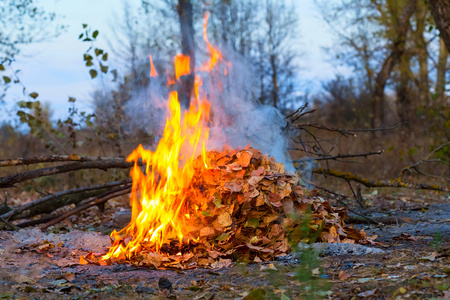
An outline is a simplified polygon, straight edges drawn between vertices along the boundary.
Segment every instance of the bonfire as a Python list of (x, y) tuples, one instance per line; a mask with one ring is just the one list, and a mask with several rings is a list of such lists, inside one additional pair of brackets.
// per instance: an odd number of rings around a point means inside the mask
[[(189, 109), (184, 110), (180, 105), (177, 91), (171, 91), (167, 103), (168, 115), (163, 135), (155, 151), (147, 150), (141, 145), (128, 156), (127, 160), (135, 163), (130, 173), (133, 181), (131, 196), (132, 216), (131, 222), (124, 228), (111, 234), (112, 245), (107, 253), (101, 256), (90, 254), (83, 259), (103, 265), (117, 262), (127, 262), (140, 266), (148, 266), (158, 268), (194, 268), (199, 266), (217, 268), (231, 265), (235, 259), (251, 262), (271, 261), (292, 251), (289, 241), (344, 243), (366, 242), (365, 233), (346, 226), (344, 222), (347, 216), (345, 208), (334, 208), (314, 192), (305, 193), (298, 176), (285, 171), (285, 166), (267, 154), (248, 146), (242, 149), (232, 149), (226, 146), (221, 150), (207, 151), (211, 110), (214, 110), (202, 88), (202, 77), (218, 67), (225, 75), (231, 64), (224, 61), (221, 53), (210, 44), (206, 35), (207, 17), (204, 26), (204, 38), (210, 53), (210, 59), (197, 70), (190, 70), (190, 57), (180, 54), (175, 56), (175, 76), (168, 81), (177, 83), (183, 75), (194, 74), (195, 78), (194, 92)], [(150, 55), (151, 77), (158, 76)]]

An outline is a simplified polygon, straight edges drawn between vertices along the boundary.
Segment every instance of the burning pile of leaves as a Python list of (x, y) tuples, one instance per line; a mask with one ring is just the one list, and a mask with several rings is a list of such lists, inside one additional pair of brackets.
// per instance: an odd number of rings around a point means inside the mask
[[(87, 261), (104, 265), (116, 262), (128, 262), (135, 265), (159, 268), (186, 268), (205, 267), (220, 268), (232, 265), (233, 260), (242, 260), (248, 262), (260, 262), (273, 260), (278, 256), (287, 255), (291, 250), (289, 240), (297, 242), (360, 243), (368, 243), (365, 233), (345, 225), (344, 221), (347, 217), (345, 208), (334, 208), (314, 190), (306, 196), (297, 176), (286, 172), (283, 165), (259, 150), (247, 147), (245, 150), (229, 149), (207, 152), (211, 167), (195, 175), (192, 183), (197, 193), (184, 204), (195, 207), (196, 213), (192, 215), (190, 234), (199, 238), (185, 243), (174, 239), (169, 243), (163, 244), (159, 252), (155, 252), (151, 247), (142, 247), (138, 254), (131, 257), (125, 257), (103, 260), (92, 253), (85, 257)], [(199, 157), (197, 164), (203, 164)]]

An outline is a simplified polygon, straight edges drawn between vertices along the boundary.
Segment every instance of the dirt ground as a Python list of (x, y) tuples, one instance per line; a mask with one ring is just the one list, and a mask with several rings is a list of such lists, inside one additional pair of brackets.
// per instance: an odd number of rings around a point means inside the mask
[[(305, 299), (309, 298), (326, 299), (450, 299), (450, 195), (425, 196), (421, 194), (386, 196), (372, 194), (368, 200), (369, 207), (364, 212), (365, 216), (390, 224), (382, 225), (357, 224), (358, 228), (363, 228), (369, 236), (378, 235), (377, 241), (384, 243), (375, 247), (384, 251), (377, 254), (351, 250), (350, 244), (347, 253), (340, 251), (326, 251), (320, 255), (312, 251), (304, 250), (302, 254), (293, 253), (274, 262), (261, 264), (246, 264), (235, 262), (234, 266), (217, 270), (208, 269), (176, 270), (156, 270), (123, 264), (107, 266), (87, 265), (80, 264), (80, 256), (92, 252), (103, 252), (110, 245), (108, 234), (112, 228), (112, 216), (119, 206), (111, 204), (101, 215), (96, 208), (86, 212), (52, 228), (47, 233), (36, 229), (26, 229), (15, 232), (0, 232), (0, 299), (173, 299)], [(159, 281), (162, 277), (172, 282), (172, 290), (169, 294), (160, 291)]]

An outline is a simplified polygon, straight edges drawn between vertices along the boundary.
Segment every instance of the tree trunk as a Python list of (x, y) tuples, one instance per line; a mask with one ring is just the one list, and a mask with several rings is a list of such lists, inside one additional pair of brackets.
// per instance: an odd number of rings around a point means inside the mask
[(423, 4), (420, 0), (417, 5), (416, 18), (417, 24), (415, 34), (416, 49), (418, 50), (419, 74), (418, 88), (419, 90), (419, 103), (412, 103), (411, 108), (412, 110), (416, 110), (420, 107), (429, 107), (430, 103), (429, 90), (428, 61), (427, 44), (424, 35), (426, 23), (426, 19), (428, 10), (424, 3)]
[(413, 105), (412, 101), (413, 102), (410, 91), (410, 85), (409, 85), (411, 77), (410, 74), (410, 57), (404, 53), (401, 58), (400, 67), (400, 73), (399, 82), (397, 86), (396, 93), (396, 98), (397, 114), (401, 122), (403, 123), (411, 121)]
[(449, 53), (446, 47), (443, 39), (441, 37), (440, 42), (440, 47), (439, 58), (437, 68), (437, 77), (436, 81), (435, 92), (437, 96), (437, 101), (436, 105), (433, 106), (437, 107), (442, 106), (445, 104), (445, 75), (447, 70), (447, 66)]
[(278, 75), (278, 66), (276, 60), (276, 56), (274, 55), (270, 55), (270, 63), (272, 74), (272, 82), (273, 86), (272, 93), (272, 103), (273, 107), (278, 108), (279, 104), (279, 94)]
[(431, 13), (440, 32), (442, 38), (446, 46), (447, 49), (450, 53), (450, 0), (430, 0), (429, 2)]
[(190, 57), (190, 74), (180, 77), (180, 84), (178, 90), (180, 105), (185, 108), (189, 108), (190, 104), (190, 100), (193, 90), (195, 78), (194, 74), (195, 64), (195, 42), (194, 38), (195, 34), (193, 24), (193, 13), (192, 4), (190, 0), (178, 0), (177, 12), (178, 12), (180, 23), (181, 37), (182, 35), (181, 43), (182, 53), (185, 55)]
[(394, 67), (399, 61), (404, 51), (404, 45), (409, 27), (409, 21), (416, 8), (417, 0), (411, 0), (406, 6), (403, 11), (398, 22), (397, 30), (397, 34), (393, 41), (389, 55), (387, 57), (383, 63), (381, 68), (376, 77), (375, 82), (375, 86), (372, 105), (373, 113), (371, 123), (372, 128), (379, 127), (384, 125), (384, 111), (385, 99), (384, 90), (387, 82)]

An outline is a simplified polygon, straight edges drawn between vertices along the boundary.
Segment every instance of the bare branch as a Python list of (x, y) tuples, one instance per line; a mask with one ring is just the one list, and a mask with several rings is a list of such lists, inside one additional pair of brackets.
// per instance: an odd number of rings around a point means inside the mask
[[(309, 157), (302, 159), (298, 160), (294, 160), (293, 163), (301, 163), (309, 160), (313, 160), (317, 161), (322, 160), (336, 160), (342, 158), (346, 158), (363, 157), (367, 158), (368, 156), (375, 155), (380, 155), (384, 153), (384, 150), (378, 150), (380, 151), (364, 153), (356, 154), (347, 154), (343, 155), (339, 154), (335, 156), (331, 156), (315, 157)], [(298, 150), (303, 151), (300, 149), (295, 149), (293, 150)]]
[(340, 194), (325, 188), (315, 183), (309, 181), (305, 179), (302, 179), (305, 181), (319, 189), (323, 190), (324, 191), (329, 194), (333, 195), (336, 197), (334, 199), (340, 203), (342, 205), (349, 211), (367, 220), (372, 223), (379, 225), (384, 225), (384, 224), (368, 217), (352, 209), (348, 208), (347, 204), (341, 199), (346, 199), (350, 196)]
[(104, 158), (104, 159), (93, 161), (87, 161), (75, 162), (67, 164), (30, 171), (0, 178), (0, 188), (5, 188), (14, 186), (14, 184), (28, 180), (45, 176), (85, 169), (99, 169), (106, 170), (112, 168), (129, 168), (133, 166), (134, 162), (128, 162), (123, 158), (109, 158), (111, 159)]
[(44, 163), (51, 162), (49, 163), (58, 162), (77, 161), (81, 162), (86, 161), (100, 161), (104, 160), (109, 161), (116, 159), (122, 161), (125, 159), (120, 157), (115, 158), (107, 157), (85, 156), (81, 156), (74, 154), (68, 155), (58, 155), (44, 156), (28, 158), (8, 159), (4, 160), (0, 160), (0, 167), (7, 167), (12, 166), (27, 165), (39, 163)]
[(101, 189), (114, 187), (120, 185), (127, 184), (131, 183), (131, 178), (126, 180), (118, 181), (105, 184), (97, 185), (86, 187), (72, 189), (52, 194), (39, 199), (21, 206), (2, 215), (1, 217), (8, 220), (18, 214), (31, 208), (44, 203), (52, 200), (58, 198), (68, 195)]
[(378, 131), (393, 130), (406, 123), (397, 123), (391, 126), (382, 126), (378, 128), (358, 129), (343, 129), (331, 128), (318, 124), (306, 123), (302, 123), (300, 124), (294, 124), (295, 127), (313, 127), (319, 129), (330, 131), (333, 131), (341, 133), (345, 135), (350, 135), (356, 137), (356, 135), (352, 132), (369, 132)]
[(45, 229), (73, 215), (78, 213), (91, 207), (99, 204), (104, 203), (113, 198), (127, 194), (131, 191), (131, 187), (122, 187), (117, 189), (116, 189), (95, 197), (89, 200), (84, 204), (62, 214), (47, 222), (40, 227), (41, 229)]
[(450, 142), (447, 142), (439, 146), (434, 149), (429, 153), (422, 159), (408, 166), (407, 166), (401, 170), (401, 175), (404, 175), (405, 172), (413, 170), (417, 171), (419, 174), (421, 173), (416, 167), (421, 164), (425, 162), (428, 162), (433, 155), (445, 147), (450, 145)]
[(392, 180), (374, 181), (370, 181), (363, 177), (347, 172), (342, 172), (332, 169), (316, 168), (312, 171), (317, 174), (322, 174), (344, 179), (348, 181), (354, 181), (362, 184), (367, 187), (373, 188), (378, 187), (390, 187), (401, 188), (416, 189), (431, 190), (449, 192), (450, 188), (442, 186), (436, 185), (423, 184), (404, 182), (399, 178)]

